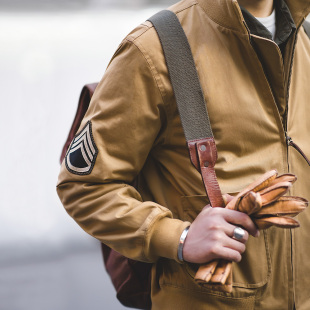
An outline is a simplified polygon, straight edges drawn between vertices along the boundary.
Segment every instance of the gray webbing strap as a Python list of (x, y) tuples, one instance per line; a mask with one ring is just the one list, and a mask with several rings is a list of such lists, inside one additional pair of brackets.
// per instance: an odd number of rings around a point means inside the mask
[(163, 10), (148, 19), (154, 26), (157, 32), (162, 45), (170, 77), (174, 92), (186, 139), (188, 141), (205, 138), (211, 138), (213, 135), (205, 102), (202, 90), (188, 40), (180, 23), (176, 15), (171, 11), (167, 10)]
[(310, 38), (310, 23), (308, 21), (304, 21), (303, 26), (306, 33), (309, 38)]

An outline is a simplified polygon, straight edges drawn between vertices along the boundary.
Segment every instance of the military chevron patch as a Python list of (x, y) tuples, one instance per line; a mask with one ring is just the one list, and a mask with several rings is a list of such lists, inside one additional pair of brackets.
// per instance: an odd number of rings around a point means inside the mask
[(72, 173), (80, 175), (85, 175), (90, 174), (93, 168), (98, 152), (98, 150), (93, 138), (92, 131), (92, 126), (91, 121), (88, 121), (84, 128), (75, 136), (68, 151), (65, 159), (65, 163), (68, 170)]

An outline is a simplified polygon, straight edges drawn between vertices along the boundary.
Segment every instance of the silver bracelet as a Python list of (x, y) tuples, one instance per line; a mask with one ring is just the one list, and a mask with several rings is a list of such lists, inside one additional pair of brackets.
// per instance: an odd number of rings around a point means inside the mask
[(183, 249), (185, 240), (187, 236), (189, 229), (189, 225), (188, 227), (184, 229), (181, 235), (178, 247), (177, 255), (178, 253), (178, 259), (182, 262), (184, 261), (183, 256)]

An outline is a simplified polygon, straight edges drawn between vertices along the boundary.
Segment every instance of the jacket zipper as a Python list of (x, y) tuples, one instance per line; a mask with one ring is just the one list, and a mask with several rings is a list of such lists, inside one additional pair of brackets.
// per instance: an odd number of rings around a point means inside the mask
[[(304, 158), (309, 166), (310, 166), (310, 161), (298, 145), (294, 142), (290, 136), (289, 137), (287, 132), (288, 122), (288, 109), (289, 95), (289, 91), (291, 80), (293, 61), (296, 46), (298, 29), (296, 29), (295, 35), (290, 62), (289, 73), (287, 84), (286, 103), (286, 108), (285, 110), (283, 124), (284, 122), (284, 129), (287, 147), (287, 162), (288, 172), (290, 172), (289, 161), (289, 146), (290, 146), (296, 149), (300, 155)], [(294, 286), (295, 287), (294, 282), (294, 278), (293, 257), (293, 236), (292, 229), (290, 229), (291, 252), (291, 268), (293, 280), (293, 288)], [(295, 298), (296, 300), (295, 292), (295, 288), (294, 288), (293, 293), (293, 300), (294, 310), (295, 308)]]
[[(289, 91), (292, 71), (293, 61), (295, 50), (297, 38), (297, 31), (296, 31), (294, 40), (290, 62), (287, 84), (286, 95), (286, 106), (283, 118), (283, 123), (284, 129), (287, 148), (287, 166), (288, 172), (290, 172), (289, 159), (289, 146), (293, 146), (293, 144), (295, 145), (291, 137), (289, 137), (287, 133), (288, 121), (288, 111), (289, 95)], [(292, 278), (292, 283), (294, 288), (293, 291), (293, 299), (294, 309), (295, 307), (295, 298), (296, 300), (295, 293), (294, 277), (293, 258), (293, 236), (292, 229), (289, 230), (290, 236), (290, 254)], [(297, 149), (301, 150), (299, 147)]]
[[(261, 63), (261, 67), (264, 73), (264, 76), (270, 92), (272, 98), (275, 105), (277, 105), (276, 102), (274, 95), (274, 94), (270, 85), (270, 83), (267, 77), (267, 75), (264, 66), (263, 66), (260, 58), (257, 53), (253, 43), (250, 30), (247, 25), (245, 21), (243, 21), (243, 23), (248, 33), (249, 42), (259, 61)], [(283, 130), (283, 137), (287, 136), (286, 135), (286, 129), (284, 120), (283, 123), (281, 120), (281, 126)], [(288, 102), (288, 96), (286, 96), (286, 108), (287, 110)], [(282, 56), (280, 49), (278, 46), (276, 46), (280, 55)], [(281, 119), (280, 113), (278, 112), (279, 119)], [(283, 67), (283, 72), (284, 70), (284, 65)], [(292, 67), (291, 65), (290, 67)], [(283, 64), (283, 61), (282, 62)], [(288, 157), (287, 158), (288, 160)]]
[[(289, 74), (287, 82), (286, 104), (285, 114), (284, 112), (282, 127), (283, 125), (283, 129), (285, 136), (287, 148), (287, 165), (288, 173), (290, 169), (289, 166), (288, 147), (291, 146), (293, 147), (301, 154), (308, 164), (310, 167), (310, 161), (298, 145), (293, 141), (291, 137), (288, 136), (287, 131), (288, 110), (289, 92), (292, 71), (293, 61), (294, 54), (297, 40), (297, 35), (298, 29), (296, 29), (296, 31), (293, 45), (292, 50), (291, 60), (290, 61)], [(293, 238), (291, 229), (290, 228), (290, 232), (291, 248), (290, 246), (291, 254), (291, 266), (292, 276), (294, 279), (293, 270)], [(244, 23), (248, 31), (249, 35), (250, 42), (254, 50), (256, 49), (253, 47), (250, 32), (246, 24)], [(295, 306), (295, 293), (293, 290), (293, 303)], [(267, 80), (271, 92), (273, 97), (273, 93), (269, 84), (269, 81)]]
[[(289, 91), (290, 84), (292, 71), (293, 60), (295, 49), (297, 38), (297, 34), (298, 30), (297, 28), (294, 40), (293, 49), (291, 59), (290, 68), (287, 87), (286, 102), (285, 119), (284, 123), (285, 127), (284, 129), (285, 131), (285, 135), (286, 139), (287, 147), (291, 146), (296, 149), (299, 153), (306, 161), (309, 166), (310, 166), (310, 161), (308, 158), (299, 146), (294, 142), (290, 136), (289, 137), (287, 131), (288, 111)], [(287, 158), (288, 160), (288, 156), (287, 154)], [(287, 151), (288, 153), (288, 148)], [(288, 169), (289, 171), (289, 166)]]
[(288, 77), (287, 81), (286, 96), (286, 105), (284, 114), (283, 119), (283, 124), (285, 135), (287, 147), (287, 166), (288, 172), (290, 172), (289, 161), (289, 151), (290, 141), (292, 141), (294, 143), (290, 137), (288, 135), (287, 130), (288, 124), (287, 126), (288, 120), (288, 112), (289, 94), (289, 90), (291, 81), (291, 77), (292, 71), (293, 61), (297, 39), (297, 34), (298, 30), (296, 30), (293, 44), (291, 57), (290, 61)]

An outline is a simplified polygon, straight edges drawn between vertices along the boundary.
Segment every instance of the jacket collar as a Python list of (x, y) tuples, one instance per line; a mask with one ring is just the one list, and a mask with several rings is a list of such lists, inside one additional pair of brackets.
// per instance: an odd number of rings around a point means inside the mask
[[(289, 10), (284, 0), (279, 0), (275, 2), (276, 12), (276, 26), (277, 30), (276, 31), (275, 42), (280, 45), (286, 42), (290, 36), (296, 29), (296, 27)], [(264, 25), (262, 24), (252, 15), (245, 9), (241, 7), (242, 14), (251, 33), (252, 34), (272, 40), (272, 36), (270, 32), (266, 29)]]
[(299, 27), (310, 12), (310, 1), (308, 0), (286, 0), (287, 5), (290, 11), (294, 21), (297, 27)]
[(210, 18), (212, 20), (219, 25), (225, 28), (229, 29), (246, 34), (247, 34), (247, 30), (243, 23), (243, 18), (242, 13), (238, 4), (236, 0), (197, 0), (199, 4)]
[[(246, 34), (247, 34), (247, 30), (244, 24), (244, 19), (240, 8), (237, 0), (197, 0), (199, 5), (203, 8), (208, 16), (215, 22), (221, 26), (228, 29)], [(299, 27), (302, 23), (310, 11), (310, 0), (285, 0), (286, 3), (290, 11), (296, 26)]]

